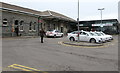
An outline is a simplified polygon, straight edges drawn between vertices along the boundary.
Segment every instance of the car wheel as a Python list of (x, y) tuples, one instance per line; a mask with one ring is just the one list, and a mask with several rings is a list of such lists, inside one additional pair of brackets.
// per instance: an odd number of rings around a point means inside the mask
[(75, 41), (74, 37), (72, 37), (71, 36), (70, 41)]
[(96, 40), (92, 38), (90, 41), (90, 43), (96, 43)]
[(63, 35), (60, 36), (63, 37)]
[(55, 33), (54, 38), (56, 38), (56, 34)]

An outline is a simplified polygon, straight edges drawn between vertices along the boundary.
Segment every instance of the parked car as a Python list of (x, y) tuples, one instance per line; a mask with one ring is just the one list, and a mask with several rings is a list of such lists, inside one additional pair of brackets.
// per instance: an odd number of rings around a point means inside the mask
[(109, 35), (102, 32), (100, 32), (102, 35), (108, 38), (108, 40), (113, 40), (113, 39), (112, 35)]
[(48, 37), (52, 36), (50, 37), (63, 37), (63, 33), (62, 33), (58, 30), (50, 30), (46, 32), (46, 36)]
[(70, 41), (78, 41), (78, 34), (79, 36), (79, 40), (81, 41), (85, 41), (93, 43), (99, 43), (104, 42), (105, 38), (103, 37), (98, 36), (92, 33), (86, 31), (82, 31), (78, 32), (79, 31), (74, 31), (70, 33), (68, 33), (68, 36), (67, 36)]
[(109, 39), (105, 36), (104, 36), (99, 32), (91, 32), (93, 31), (89, 32), (97, 36), (102, 38), (103, 42), (109, 41), (107, 40)]
[(80, 31), (81, 32), (75, 31), (72, 32), (67, 34), (68, 39), (71, 41), (77, 41), (78, 39), (78, 34), (80, 34), (82, 32)]

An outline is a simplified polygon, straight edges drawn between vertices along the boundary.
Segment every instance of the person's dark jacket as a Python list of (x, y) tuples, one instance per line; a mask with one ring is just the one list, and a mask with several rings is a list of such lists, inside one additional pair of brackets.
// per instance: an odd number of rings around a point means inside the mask
[(40, 30), (40, 36), (43, 37), (44, 37), (45, 33), (45, 31), (44, 30)]

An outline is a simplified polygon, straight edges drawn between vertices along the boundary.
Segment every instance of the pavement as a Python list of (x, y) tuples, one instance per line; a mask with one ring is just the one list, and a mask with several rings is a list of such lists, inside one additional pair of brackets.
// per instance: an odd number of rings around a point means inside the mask
[(114, 36), (114, 40), (110, 42), (107, 42), (106, 45), (102, 46), (103, 47), (98, 46), (93, 48), (94, 47), (89, 48), (84, 46), (80, 47), (70, 46), (58, 43), (61, 42), (69, 40), (66, 38), (68, 37), (58, 38), (44, 38), (44, 43), (40, 43), (40, 38), (37, 37), (33, 38), (3, 38), (2, 41), (2, 65), (3, 71), (24, 71), (25, 69), (29, 70), (30, 69), (34, 69), (44, 71), (117, 71), (118, 69), (118, 36)]

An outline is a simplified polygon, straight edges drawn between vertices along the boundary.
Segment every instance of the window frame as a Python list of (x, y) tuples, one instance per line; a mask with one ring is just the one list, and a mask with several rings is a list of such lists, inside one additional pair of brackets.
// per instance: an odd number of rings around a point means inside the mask
[[(5, 17), (2, 22), (2, 26), (8, 26), (8, 21)], [(5, 21), (6, 24), (4, 24)]]
[(20, 31), (23, 31), (24, 29), (23, 25), (24, 21), (20, 21)]
[(29, 27), (29, 31), (32, 31), (32, 22), (30, 22)]

